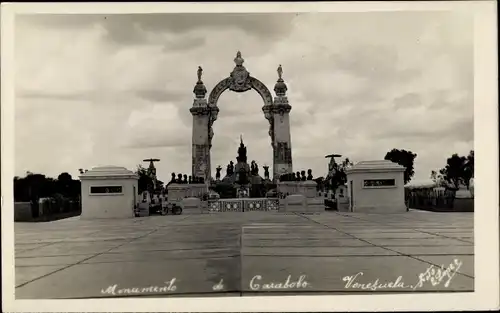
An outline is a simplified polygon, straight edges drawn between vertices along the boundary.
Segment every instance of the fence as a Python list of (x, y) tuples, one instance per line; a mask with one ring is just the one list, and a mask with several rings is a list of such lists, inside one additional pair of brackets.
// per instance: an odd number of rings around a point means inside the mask
[(258, 199), (228, 199), (212, 200), (208, 202), (208, 206), (209, 212), (238, 212), (261, 211), (277, 211), (279, 208), (279, 199), (275, 198), (262, 198)]
[(48, 221), (75, 216), (81, 214), (81, 206), (79, 201), (73, 201), (66, 199), (43, 198), (36, 202), (18, 202), (14, 203), (14, 220), (19, 222), (38, 221)]
[(454, 205), (456, 200), (454, 192), (450, 191), (434, 190), (425, 189), (423, 190), (406, 190), (405, 195), (407, 206), (408, 208), (425, 210), (438, 211), (454, 211)]

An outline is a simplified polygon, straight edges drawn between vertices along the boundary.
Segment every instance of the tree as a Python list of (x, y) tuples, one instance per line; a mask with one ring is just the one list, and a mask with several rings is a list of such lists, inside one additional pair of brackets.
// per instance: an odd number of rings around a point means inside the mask
[(444, 179), (442, 174), (438, 173), (439, 172), (432, 170), (434, 171), (431, 171), (430, 179), (437, 185), (435, 186), (441, 187), (445, 187), (446, 185), (446, 183)]
[(317, 190), (319, 191), (323, 191), (324, 189), (325, 182), (325, 178), (321, 176), (322, 177), (320, 177), (313, 179), (317, 184)]
[(57, 180), (53, 178), (40, 174), (29, 172), (28, 171), (26, 176), (22, 178), (18, 176), (14, 177), (14, 200), (24, 202), (33, 201), (37, 202), (41, 198), (45, 198), (52, 197), (57, 194), (63, 195), (65, 197), (74, 199), (78, 198), (81, 192), (81, 184), (79, 180), (73, 180), (70, 174), (66, 173), (62, 173), (59, 175)]
[(451, 184), (452, 188), (457, 189), (459, 188), (460, 184), (464, 184), (469, 189), (469, 182), (472, 177), (474, 177), (474, 151), (472, 150), (467, 157), (465, 156), (460, 156), (455, 153), (449, 158), (447, 160), (446, 166), (439, 171), (440, 176), (449, 184)]
[(71, 175), (67, 172), (63, 172), (58, 176), (57, 181), (57, 186), (58, 192), (64, 196), (68, 196), (67, 197), (71, 196), (71, 189), (73, 180)]
[(470, 179), (474, 177), (474, 150), (471, 150), (466, 158), (464, 166), (463, 175), (464, 183), (469, 189), (469, 185)]
[(147, 169), (142, 166), (143, 165), (139, 165), (138, 164), (136, 173), (139, 177), (138, 184), (138, 192), (139, 194), (145, 191), (150, 190), (153, 185), (153, 181), (151, 177), (148, 174)]
[(332, 189), (335, 192), (338, 187), (347, 183), (347, 179), (346, 170), (354, 164), (348, 159), (350, 158), (347, 158), (339, 164), (337, 164), (337, 166), (332, 176), (327, 177), (327, 180), (326, 184), (328, 189)]
[(400, 165), (405, 167), (404, 178), (404, 184), (406, 184), (410, 181), (414, 174), (414, 161), (417, 156), (418, 155), (408, 150), (393, 149), (387, 153), (384, 159), (389, 160)]

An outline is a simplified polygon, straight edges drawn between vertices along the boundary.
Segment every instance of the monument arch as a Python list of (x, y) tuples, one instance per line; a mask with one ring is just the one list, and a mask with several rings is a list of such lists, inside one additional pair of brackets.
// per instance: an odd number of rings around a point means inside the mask
[(273, 151), (273, 179), (276, 180), (281, 174), (293, 172), (292, 163), (290, 127), (289, 113), (291, 109), (286, 95), (287, 87), (282, 77), (282, 66), (278, 66), (278, 79), (274, 89), (276, 95), (274, 99), (269, 89), (259, 80), (251, 76), (243, 65), (244, 61), (239, 50), (234, 60), (236, 65), (229, 77), (222, 79), (212, 90), (206, 100), (207, 90), (201, 78), (203, 69), (198, 66), (198, 80), (193, 91), (195, 98), (190, 111), (193, 116), (192, 143), (192, 177), (203, 177), (207, 182), (211, 176), (211, 163), (210, 152), (214, 133), (212, 127), (217, 118), (219, 112), (218, 101), (223, 92), (228, 90), (240, 93), (253, 89), (260, 95), (264, 103), (262, 110), (269, 123), (269, 134)]

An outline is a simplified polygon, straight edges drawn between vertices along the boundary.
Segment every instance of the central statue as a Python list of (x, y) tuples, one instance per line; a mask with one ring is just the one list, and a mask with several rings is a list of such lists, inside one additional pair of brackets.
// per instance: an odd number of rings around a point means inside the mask
[(247, 185), (249, 182), (249, 178), (250, 168), (247, 162), (247, 149), (244, 144), (243, 141), (241, 134), (240, 136), (240, 145), (238, 149), (237, 163), (235, 168), (235, 172), (236, 176), (235, 182), (240, 185)]
[[(234, 193), (232, 197), (242, 198), (255, 197), (264, 197), (266, 190), (263, 191), (263, 180), (258, 173), (258, 166), (256, 162), (252, 160), (251, 167), (248, 163), (247, 148), (243, 141), (242, 135), (240, 135), (240, 143), (237, 151), (236, 164), (234, 164), (232, 160), (228, 165), (226, 171), (226, 175), (222, 180), (218, 182), (221, 186), (224, 185), (227, 187), (232, 186)], [(266, 170), (267, 180), (269, 177), (268, 168), (264, 167)], [(220, 165), (217, 169), (220, 174)]]
[(247, 163), (247, 149), (244, 144), (242, 139), (242, 135), (240, 135), (240, 145), (238, 149), (238, 154), (237, 159), (238, 163)]

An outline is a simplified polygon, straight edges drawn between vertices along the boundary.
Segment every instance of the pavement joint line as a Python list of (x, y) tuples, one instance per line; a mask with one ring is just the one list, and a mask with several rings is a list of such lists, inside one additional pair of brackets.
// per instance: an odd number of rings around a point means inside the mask
[[(354, 254), (332, 255), (293, 255), (288, 255), (282, 254), (284, 255), (262, 254), (246, 254), (243, 256), (256, 257), (275, 257), (298, 258), (308, 258), (312, 257), (319, 258), (330, 258), (334, 257), (337, 258), (341, 258), (345, 257), (352, 258), (354, 257), (359, 258), (373, 257), (377, 258), (394, 257), (408, 257), (408, 255), (396, 254)], [(451, 254), (418, 254), (418, 256), (427, 256), (431, 257), (448, 256)], [(470, 254), (452, 254), (459, 256), (475, 256)], [(418, 261), (424, 262), (429, 264), (436, 265), (420, 259)], [(474, 278), (473, 276), (469, 278)]]
[(243, 242), (244, 230), (244, 226), (242, 226), (239, 235), (239, 260), (238, 264), (239, 268), (239, 272), (238, 270), (240, 276), (239, 279), (240, 286), (239, 294), (241, 298), (243, 295), (244, 286), (243, 285), (243, 260), (244, 256), (243, 251)]
[[(144, 250), (123, 251), (113, 252), (108, 251), (100, 252), (98, 253), (105, 254), (127, 254), (133, 252), (163, 252), (186, 251), (198, 251), (203, 250), (226, 249), (232, 249), (239, 248), (235, 246), (233, 247), (215, 248), (199, 249), (195, 248), (189, 249), (178, 249), (166, 250), (162, 249)], [(20, 259), (43, 258), (58, 257), (66, 257), (77, 256), (88, 255), (92, 254), (94, 257), (94, 253), (74, 253), (72, 254), (59, 254), (55, 255), (33, 256), (20, 256), (15, 258)], [(115, 247), (111, 248), (114, 249)]]
[(35, 278), (31, 280), (16, 286), (15, 287), (16, 289), (24, 286), (28, 284), (41, 279), (49, 276), (58, 272), (65, 270), (69, 268), (80, 264), (97, 256), (101, 255), (114, 249), (122, 246), (140, 238), (147, 236), (157, 231), (157, 229), (154, 229), (154, 230), (142, 236), (121, 244), (117, 246), (111, 248), (106, 251), (98, 253), (82, 260), (59, 269), (41, 276)]
[[(414, 256), (409, 254), (405, 254), (388, 248), (389, 247), (377, 245), (363, 239), (359, 238), (347, 233), (345, 233), (345, 234), (353, 236), (353, 238), (366, 242), (376, 247), (382, 248), (389, 251), (396, 253), (402, 256), (405, 256), (424, 263), (440, 268), (441, 266), (428, 261), (417, 258)], [(332, 228), (338, 231), (338, 230), (334, 228), (314, 220), (302, 215), (302, 217), (307, 219), (313, 222), (326, 227), (328, 228)], [(474, 277), (460, 272), (457, 272), (458, 276), (459, 275), (465, 276), (469, 278), (474, 279)]]
[[(435, 233), (434, 233), (427, 231), (418, 230), (417, 228), (408, 227), (408, 229), (421, 233), (429, 234), (444, 238), (455, 240), (468, 243), (470, 243), (464, 240), (461, 240), (457, 238), (446, 236)], [(353, 218), (364, 221), (366, 219), (358, 218), (360, 217), (350, 216)], [(380, 222), (378, 222), (378, 224), (383, 225), (389, 225), (388, 223)]]
[(21, 254), (25, 252), (31, 251), (37, 249), (45, 247), (58, 243), (59, 242), (49, 242), (51, 243), (43, 244), (42, 245), (42, 246), (32, 248), (28, 249), (24, 249), (18, 252)]

